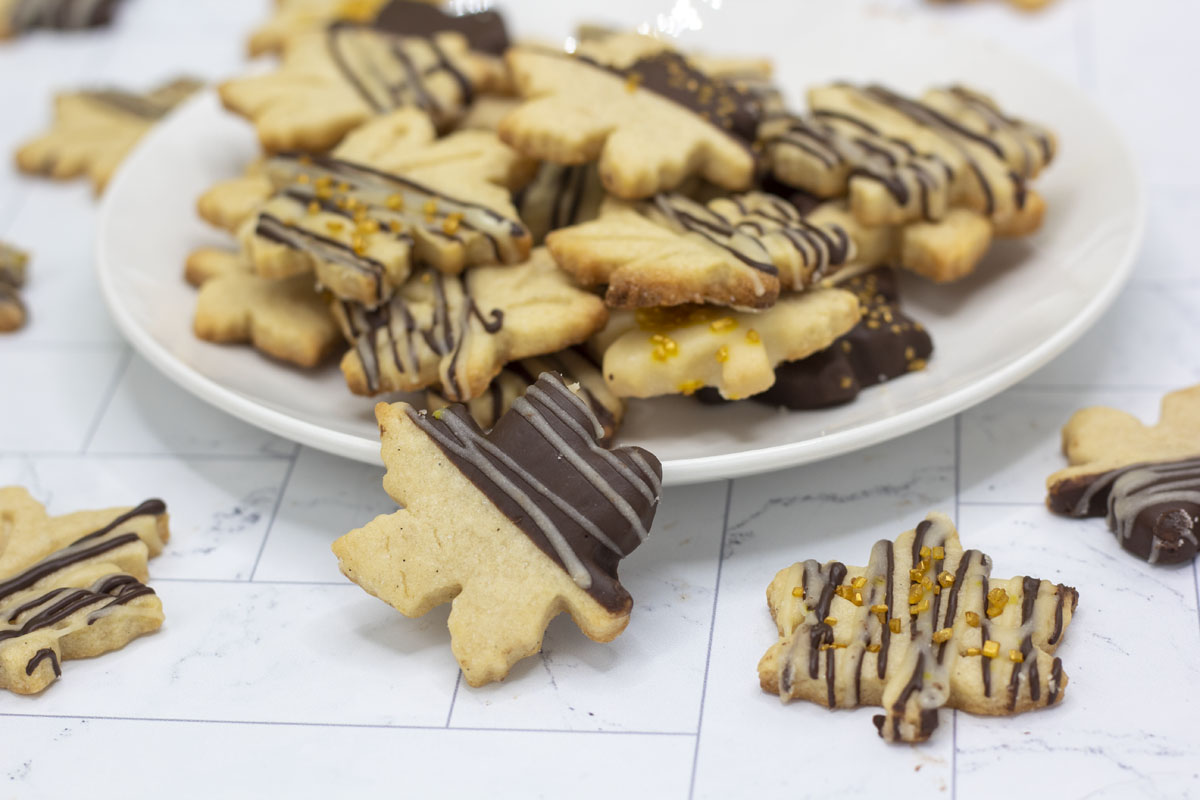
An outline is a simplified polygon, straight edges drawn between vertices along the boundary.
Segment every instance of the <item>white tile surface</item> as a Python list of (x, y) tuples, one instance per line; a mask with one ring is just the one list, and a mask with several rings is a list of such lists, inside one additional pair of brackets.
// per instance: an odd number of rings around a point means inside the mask
[[(1074, 409), (1094, 403), (1117, 405), (1152, 421), (1163, 390), (1200, 381), (1200, 271), (1190, 250), (1197, 217), (1196, 111), (1186, 102), (1200, 56), (1193, 42), (1200, 6), (1180, 0), (1141, 5), (1121, 0), (1060, 0), (1042, 14), (1018, 14), (999, 0), (943, 5), (920, 0), (860, 0), (877, 13), (917, 15), (1002, 41), (1090, 92), (1128, 133), (1147, 175), (1152, 217), (1132, 285), (1089, 335), (1029, 381), (961, 416), (894, 442), (825, 463), (768, 475), (668, 491), (650, 540), (621, 569), (636, 604), (628, 631), (608, 646), (590, 642), (564, 617), (550, 625), (543, 656), (518, 666), (506, 682), (476, 691), (461, 682), (447, 643), (445, 607), (411, 621), (344, 581), (328, 548), (333, 538), (395, 507), (379, 487), (382, 471), (299, 448), (219, 414), (176, 389), (123, 346), (97, 297), (90, 258), (94, 206), (87, 187), (20, 179), (0, 157), (0, 235), (36, 251), (28, 298), (35, 323), (0, 342), (0, 484), (24, 484), (55, 512), (164, 498), (172, 511), (173, 541), (150, 569), (168, 614), (165, 629), (104, 658), (65, 663), (63, 680), (36, 699), (0, 695), (0, 796), (55, 798), (73, 794), (190, 797), (334, 796), (563, 797), (929, 796), (940, 797), (1200, 797), (1200, 746), (1195, 735), (1200, 644), (1196, 567), (1155, 569), (1122, 554), (1101, 520), (1056, 520), (1042, 506), (1045, 476), (1062, 465), (1057, 430)], [(832, 712), (804, 703), (781, 704), (758, 687), (755, 664), (775, 637), (763, 591), (775, 571), (801, 558), (859, 560), (880, 537), (894, 537), (934, 508), (958, 514), (965, 543), (993, 554), (997, 575), (1031, 573), (1078, 586), (1082, 605), (1060, 652), (1071, 681), (1061, 707), (1005, 720), (944, 712), (934, 739), (920, 747), (888, 747), (875, 737), (872, 709)], [(112, 81), (142, 87), (187, 70), (215, 80), (240, 68), (242, 33), (265, 13), (267, 0), (129, 0), (117, 30), (69, 37), (42, 35), (0, 46), (1, 154), (46, 123), (52, 88)], [(819, 0), (806, 0), (794, 14), (820, 13)], [(138, 768), (112, 771), (133, 750)], [(555, 7), (546, 13), (574, 19), (577, 10)]]

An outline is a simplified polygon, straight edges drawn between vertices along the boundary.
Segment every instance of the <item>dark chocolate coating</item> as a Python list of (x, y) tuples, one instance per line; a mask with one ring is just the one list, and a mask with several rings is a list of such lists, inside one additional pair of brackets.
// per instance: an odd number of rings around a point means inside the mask
[[(409, 409), (410, 420), (427, 432), (451, 462), (553, 561), (566, 568), (549, 539), (514, 494), (499, 485), (472, 459), (482, 459), (528, 498), (549, 520), (583, 564), (592, 580), (586, 591), (610, 612), (625, 613), (633, 601), (616, 576), (619, 562), (642, 542), (639, 534), (611, 499), (610, 490), (629, 504), (644, 530), (649, 530), (655, 514), (661, 482), (661, 463), (650, 453), (637, 447), (619, 447), (608, 451), (625, 469), (619, 469), (602, 453), (593, 449), (597, 420), (585, 404), (573, 396), (556, 374), (544, 373), (525, 396), (528, 405), (514, 404), (489, 433), (483, 434), (463, 405), (451, 405), (434, 415)], [(586, 518), (617, 546), (619, 554), (596, 538), (572, 517), (571, 509)], [(458, 447), (483, 438), (511, 459), (511, 463), (481, 446), (468, 456)], [(582, 459), (598, 478), (590, 478), (564, 455), (567, 449)], [(539, 431), (529, 417), (543, 420), (562, 442), (556, 442)], [(453, 427), (468, 431), (460, 438), (444, 418), (452, 414), (462, 423)], [(631, 482), (625, 472), (638, 477), (639, 483)], [(549, 491), (537, 489), (538, 482)]]
[[(900, 311), (896, 273), (890, 268), (880, 268), (848, 281), (840, 287), (856, 293), (864, 313), (862, 321), (828, 348), (801, 360), (782, 363), (776, 370), (776, 381), (771, 388), (749, 399), (762, 403), (797, 410), (809, 410), (829, 407), (853, 401), (862, 388), (890, 380), (917, 368), (932, 354), (932, 340), (924, 328)], [(724, 402), (715, 389), (705, 388), (697, 392), (697, 398), (706, 403)]]
[(12, 27), (19, 32), (37, 28), (59, 30), (73, 30), (105, 26), (111, 23), (118, 0), (19, 0), (10, 13)]
[(446, 14), (434, 5), (410, 0), (393, 0), (380, 9), (371, 26), (386, 32), (402, 35), (428, 37), (443, 31), (452, 31), (462, 34), (468, 41), (472, 49), (501, 56), (509, 47), (509, 40), (503, 18), (499, 13), (491, 10), (459, 16)]

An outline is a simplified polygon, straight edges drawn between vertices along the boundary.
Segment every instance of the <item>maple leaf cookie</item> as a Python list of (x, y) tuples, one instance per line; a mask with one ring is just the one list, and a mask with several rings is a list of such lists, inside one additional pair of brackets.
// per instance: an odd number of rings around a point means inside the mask
[(334, 303), (334, 311), (351, 346), (340, 364), (348, 385), (354, 393), (371, 395), (389, 391), (413, 391), (436, 385), (446, 398), (457, 403), (482, 395), (506, 362), (556, 351), (583, 341), (604, 325), (608, 314), (600, 298), (573, 285), (545, 250), (539, 247), (522, 265), (474, 268), (457, 277), (427, 269), (415, 274), (385, 303), (374, 309), (340, 300)]
[(915, 528), (895, 540), (876, 542), (865, 567), (810, 560), (794, 564), (778, 572), (767, 590), (768, 606), (779, 630), (779, 640), (769, 648), (757, 667), (761, 687), (787, 701), (799, 698), (835, 709), (879, 704), (884, 712), (873, 719), (885, 741), (926, 741), (938, 724), (938, 709), (945, 706), (983, 715), (1011, 715), (1060, 703), (1068, 680), (1056, 653), (1075, 610), (1079, 594), (1074, 588), (1027, 576), (1002, 580), (991, 578), (991, 558), (978, 550), (963, 550), (952, 522), (944, 514), (932, 513)]
[(49, 131), (21, 145), (15, 157), (18, 167), (24, 172), (63, 180), (86, 174), (98, 195), (130, 150), (163, 116), (201, 87), (200, 81), (182, 77), (143, 94), (110, 89), (61, 93), (55, 97), (54, 121)]
[(47, 29), (65, 31), (107, 26), (111, 23), (118, 0), (0, 0), (0, 39), (14, 37), (35, 29)]
[(464, 407), (456, 404), (435, 413), (421, 412), (404, 403), (376, 405), (387, 473), (383, 487), (404, 509), (378, 518), (334, 542), (333, 549), (344, 575), (406, 616), (417, 617), (444, 603), (451, 602), (449, 625), (452, 649), (468, 684), (476, 686), (503, 679), (516, 662), (539, 651), (547, 623), (564, 610), (591, 639), (606, 643), (621, 633), (628, 621), (633, 600), (617, 578), (618, 563), (640, 545), (650, 530), (661, 490), (661, 466), (653, 455), (636, 447), (603, 448), (596, 442), (603, 431), (591, 408), (555, 375), (543, 374), (486, 435), (481, 432)]
[(27, 318), (27, 312), (19, 292), (25, 283), (28, 259), (28, 255), (22, 251), (0, 242), (0, 332), (11, 332), (23, 327)]
[(537, 48), (513, 48), (506, 56), (518, 91), (526, 101), (500, 122), (500, 137), (529, 157), (568, 165), (597, 161), (600, 177), (608, 193), (634, 200), (674, 189), (690, 176), (700, 176), (728, 191), (748, 190), (754, 177), (755, 161), (752, 146), (762, 107), (756, 95), (704, 74), (678, 53), (668, 51), (646, 56), (623, 68), (609, 67), (589, 59)]
[(769, 193), (754, 192), (713, 199), (705, 205), (678, 194), (660, 195), (645, 203), (606, 202), (598, 219), (552, 232), (546, 242), (559, 265), (586, 286), (606, 285), (605, 303), (617, 308), (672, 306), (688, 303), (707, 303), (746, 309), (768, 308), (775, 303), (782, 290), (802, 290), (824, 281), (857, 256), (851, 237), (839, 223), (816, 223), (802, 215), (792, 203)]
[(1185, 563), (1197, 557), (1200, 527), (1200, 385), (1167, 394), (1163, 399), (1159, 423), (1150, 427), (1124, 411), (1103, 407), (1086, 408), (1076, 412), (1062, 429), (1062, 446), (1070, 466), (1049, 476), (1047, 504), (1055, 512), (1075, 517), (1104, 516), (1123, 549), (1155, 564)]
[(859, 322), (861, 311), (855, 294), (831, 287), (783, 296), (775, 306), (760, 313), (738, 312), (711, 306), (681, 306), (612, 312), (608, 325), (591, 340), (590, 346), (602, 359), (602, 370), (610, 389), (620, 397), (649, 397), (668, 394), (690, 395), (704, 387), (713, 387), (724, 399), (741, 399), (770, 389), (776, 378), (775, 368), (782, 362), (798, 360), (825, 349)]
[(21, 487), (0, 488), (0, 580), (0, 686), (20, 694), (37, 694), (61, 676), (61, 664), (64, 660), (93, 657), (122, 647), (136, 637), (157, 630), (164, 620), (160, 601), (147, 585), (147, 559), (160, 553), (169, 535), (165, 505), (160, 500), (149, 500), (136, 507), (78, 512), (56, 517), (47, 516), (43, 507)]

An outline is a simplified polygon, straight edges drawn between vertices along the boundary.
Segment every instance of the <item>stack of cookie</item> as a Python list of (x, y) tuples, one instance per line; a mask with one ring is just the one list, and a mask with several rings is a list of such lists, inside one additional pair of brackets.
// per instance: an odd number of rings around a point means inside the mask
[(927, 332), (899, 311), (893, 265), (944, 282), (970, 273), (995, 235), (1022, 236), (1039, 227), (1045, 204), (1026, 184), (1053, 158), (1054, 138), (1041, 128), (1007, 116), (985, 96), (954, 86), (912, 100), (880, 87), (825, 86), (810, 91), (808, 114), (789, 113), (771, 82), (768, 62), (685, 55), (651, 37), (586, 28), (569, 41), (572, 52), (533, 44), (511, 45), (496, 12), (454, 18), (417, 1), (393, 0), (370, 21), (340, 19), (279, 26), (284, 60), (275, 72), (229, 81), (220, 88), (225, 107), (254, 122), (265, 155), (240, 178), (214, 185), (198, 202), (200, 216), (237, 237), (237, 251), (198, 250), (188, 261), (187, 278), (201, 287), (195, 323), (196, 335), (215, 342), (248, 341), (272, 356), (309, 368), (340, 347), (346, 384), (356, 394), (427, 390), (429, 406), (465, 401), (485, 428), (548, 366), (565, 374), (613, 434), (625, 399), (682, 393), (710, 400), (756, 398), (796, 409), (850, 401), (860, 388), (923, 367), (933, 348)]

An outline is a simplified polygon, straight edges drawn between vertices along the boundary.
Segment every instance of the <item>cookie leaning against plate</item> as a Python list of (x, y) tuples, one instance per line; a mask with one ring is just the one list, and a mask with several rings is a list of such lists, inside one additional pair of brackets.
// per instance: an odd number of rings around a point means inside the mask
[(1168, 393), (1163, 399), (1159, 423), (1150, 427), (1126, 412), (1106, 407), (1090, 407), (1076, 412), (1062, 429), (1062, 448), (1071, 466), (1049, 476), (1047, 504), (1055, 512), (1076, 517), (1107, 515), (1108, 526), (1125, 550), (1154, 564), (1186, 563), (1197, 556), (1200, 533), (1200, 385)]
[(167, 511), (161, 500), (147, 500), (137, 507), (78, 512), (56, 517), (47, 516), (43, 507), (21, 487), (0, 488), (0, 518), (6, 522), (0, 542), (0, 686), (20, 694), (38, 693), (61, 676), (63, 660), (93, 657), (122, 647), (136, 637), (158, 629), (163, 621), (161, 604), (152, 589), (143, 583), (147, 578), (147, 559), (160, 553), (169, 536)]
[(344, 575), (407, 616), (417, 617), (448, 601), (451, 647), (469, 685), (476, 686), (503, 679), (516, 662), (539, 651), (549, 620), (566, 610), (588, 638), (605, 643), (620, 634), (628, 623), (632, 599), (617, 577), (618, 564), (642, 543), (650, 530), (661, 491), (661, 465), (653, 455), (637, 447), (604, 448), (597, 443), (603, 429), (590, 408), (555, 375), (544, 374), (487, 435), (482, 433), (463, 406), (454, 405), (431, 414), (402, 403), (376, 405), (387, 472), (383, 488), (403, 507), (339, 538), (332, 546)]

